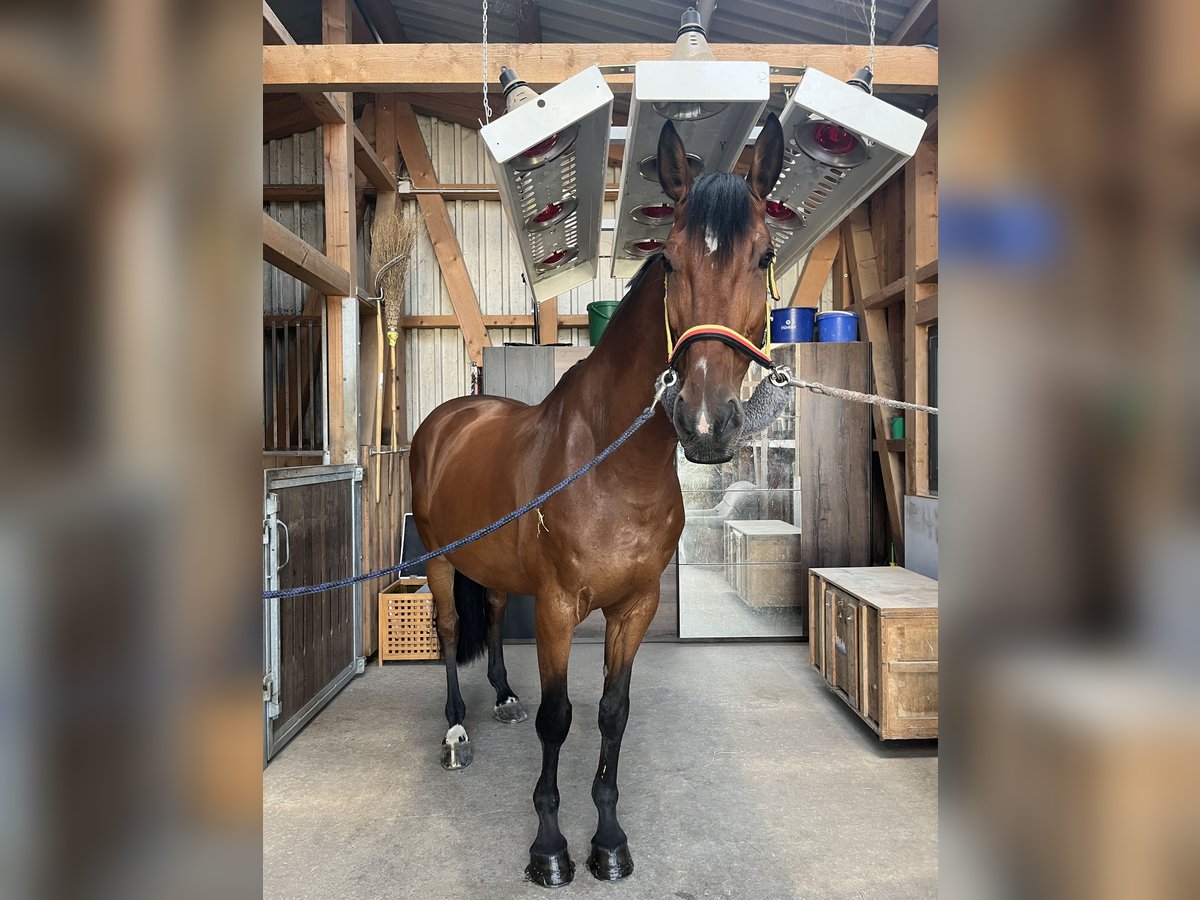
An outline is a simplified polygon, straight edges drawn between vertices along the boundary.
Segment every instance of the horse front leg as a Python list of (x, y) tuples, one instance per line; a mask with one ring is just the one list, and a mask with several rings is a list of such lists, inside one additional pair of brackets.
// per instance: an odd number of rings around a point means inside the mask
[(542, 769), (532, 798), (538, 817), (538, 831), (530, 850), (530, 862), (526, 869), (527, 878), (541, 886), (556, 887), (567, 884), (573, 879), (575, 867), (569, 856), (566, 839), (562, 834), (558, 823), (559, 796), (557, 776), (560, 749), (570, 729), (572, 711), (567, 689), (567, 670), (573, 632), (576, 622), (573, 603), (567, 598), (539, 596), (537, 600), (536, 623), (536, 640), (542, 696), (536, 719), (536, 728), (543, 750)]
[(618, 798), (617, 773), (621, 745), (629, 713), (629, 690), (633, 659), (658, 606), (659, 598), (657, 587), (653, 593), (611, 612), (606, 609), (605, 667), (605, 684), (598, 715), (601, 744), (599, 762), (592, 789), (592, 796), (598, 811), (598, 827), (592, 841), (587, 867), (598, 880), (612, 881), (627, 877), (634, 869), (625, 832), (617, 821), (616, 810)]

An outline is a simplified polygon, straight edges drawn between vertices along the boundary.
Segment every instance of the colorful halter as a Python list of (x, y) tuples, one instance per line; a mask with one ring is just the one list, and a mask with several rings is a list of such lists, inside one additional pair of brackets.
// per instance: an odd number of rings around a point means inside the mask
[(775, 364), (771, 358), (770, 327), (771, 301), (780, 299), (774, 271), (774, 260), (772, 259), (767, 274), (768, 295), (765, 301), (766, 309), (766, 326), (764, 338), (764, 347), (760, 348), (740, 333), (726, 326), (714, 324), (704, 324), (691, 327), (673, 342), (666, 299), (666, 292), (668, 284), (668, 273), (664, 273), (664, 319), (666, 328), (668, 368), (672, 368), (676, 360), (688, 346), (701, 341), (714, 340), (731, 347), (766, 369), (775, 370)]

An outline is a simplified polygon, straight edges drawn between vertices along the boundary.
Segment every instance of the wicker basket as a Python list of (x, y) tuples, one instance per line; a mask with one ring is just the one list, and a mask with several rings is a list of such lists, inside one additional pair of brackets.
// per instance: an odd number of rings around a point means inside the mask
[(401, 578), (380, 593), (378, 606), (379, 624), (379, 666), (390, 660), (440, 660), (440, 649), (435, 624), (435, 605), (424, 578)]

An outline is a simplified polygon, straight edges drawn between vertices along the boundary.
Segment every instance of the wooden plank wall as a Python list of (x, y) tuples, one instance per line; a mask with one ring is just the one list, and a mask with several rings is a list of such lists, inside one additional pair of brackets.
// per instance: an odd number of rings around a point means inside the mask
[[(360, 449), (364, 472), (361, 488), (363, 572), (372, 571), (392, 566), (400, 561), (403, 517), (408, 506), (408, 469), (407, 452), (374, 452), (372, 447), (363, 445)], [(378, 594), (395, 580), (395, 575), (363, 583), (363, 619), (361, 655), (368, 658), (378, 651)]]

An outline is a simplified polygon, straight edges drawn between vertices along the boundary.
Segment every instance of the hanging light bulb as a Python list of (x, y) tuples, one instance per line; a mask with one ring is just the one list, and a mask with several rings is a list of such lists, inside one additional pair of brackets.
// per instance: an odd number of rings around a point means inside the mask
[(599, 243), (613, 97), (599, 70), (593, 66), (541, 94), (530, 88), (510, 67), (500, 71), (507, 111), (481, 129), (503, 205), (521, 251), (526, 278), (537, 302), (592, 280), (598, 271)]

